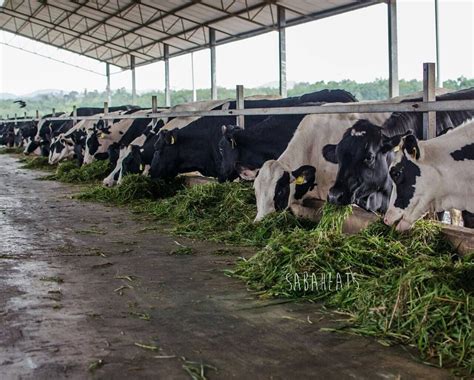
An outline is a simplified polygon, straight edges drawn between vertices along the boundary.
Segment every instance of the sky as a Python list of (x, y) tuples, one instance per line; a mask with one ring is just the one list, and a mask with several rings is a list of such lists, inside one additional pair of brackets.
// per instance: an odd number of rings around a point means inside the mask
[[(287, 28), (287, 80), (297, 82), (311, 82), (349, 79), (362, 82), (388, 77), (387, 19), (387, 7), (384, 3), (367, 8)], [(105, 64), (0, 31), (0, 41), (48, 55), (67, 62), (85, 67), (93, 72), (86, 71), (0, 44), (0, 92), (22, 95), (43, 89), (76, 90), (104, 90), (106, 85)], [(278, 32), (271, 32), (260, 36), (217, 47), (217, 85), (223, 87), (232, 88), (241, 83), (246, 87), (255, 87), (278, 81)], [(422, 79), (422, 62), (435, 62), (435, 33), (434, 0), (398, 0), (398, 11), (399, 77), (405, 79)], [(474, 0), (440, 0), (440, 56), (442, 80), (463, 77), (474, 78)], [(137, 87), (138, 92), (164, 88), (164, 62), (159, 62), (136, 69)], [(191, 54), (170, 59), (170, 80), (172, 89), (191, 88)], [(209, 49), (194, 53), (195, 81), (196, 88), (210, 88), (210, 64)], [(111, 88), (131, 88), (131, 73), (112, 66)]]

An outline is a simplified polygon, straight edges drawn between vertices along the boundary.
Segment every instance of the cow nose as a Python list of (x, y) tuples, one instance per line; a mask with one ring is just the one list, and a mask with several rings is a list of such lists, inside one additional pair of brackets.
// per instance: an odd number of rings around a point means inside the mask
[(329, 203), (337, 205), (339, 205), (341, 204), (341, 200), (343, 196), (343, 191), (338, 189), (332, 188), (331, 188), (328, 194), (328, 195), (327, 199)]

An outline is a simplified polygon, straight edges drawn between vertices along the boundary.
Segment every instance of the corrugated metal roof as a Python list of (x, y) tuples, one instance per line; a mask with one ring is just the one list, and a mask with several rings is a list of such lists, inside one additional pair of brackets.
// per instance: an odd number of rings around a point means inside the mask
[(286, 14), (286, 22), (288, 26), (353, 10), (382, 2), (384, 0), (91, 0), (6, 0), (0, 10), (0, 29), (120, 67), (125, 69), (130, 68), (130, 55), (134, 55), (136, 67), (164, 59), (164, 44), (168, 44), (170, 57), (176, 56), (209, 47), (209, 30), (214, 28), (217, 45), (256, 35), (277, 29), (277, 6), (284, 7)]

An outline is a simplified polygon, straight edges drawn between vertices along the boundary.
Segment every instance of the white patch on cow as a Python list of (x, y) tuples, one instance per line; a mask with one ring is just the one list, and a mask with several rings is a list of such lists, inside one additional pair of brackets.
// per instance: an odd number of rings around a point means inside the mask
[(360, 137), (365, 136), (366, 132), (367, 131), (357, 131), (354, 129), (352, 129), (351, 132), (351, 136)]
[[(468, 160), (456, 161), (450, 154), (468, 144), (474, 143), (474, 121), (471, 122), (456, 128), (451, 132), (428, 141), (418, 141), (418, 146), (420, 150), (420, 158), (416, 159), (406, 154), (407, 159), (413, 162), (420, 169), (420, 176), (416, 176), (415, 191), (406, 208), (402, 209), (395, 206), (397, 195), (396, 184), (393, 188), (388, 209), (384, 219), (385, 224), (392, 225), (398, 222), (397, 229), (403, 231), (408, 229), (419, 219), (429, 212), (440, 212), (452, 209), (464, 210), (474, 213), (474, 160)], [(400, 162), (404, 154), (401, 150), (397, 154), (391, 167)]]
[(316, 179), (317, 185), (301, 199), (296, 201), (293, 197), (295, 184), (290, 184), (290, 198), (288, 204), (289, 208), (295, 203), (300, 203), (304, 198), (309, 197), (326, 200), (329, 189), (333, 186), (337, 172), (337, 165), (326, 161), (322, 154), (323, 147), (328, 144), (337, 144), (341, 139), (345, 131), (350, 128), (360, 119), (367, 119), (375, 124), (380, 125), (390, 117), (390, 113), (365, 114), (360, 113), (308, 115), (302, 120), (289, 144), (277, 161), (271, 161), (265, 163), (260, 170), (254, 184), (257, 203), (257, 221), (274, 211), (273, 199), (276, 184), (284, 170), (291, 172), (304, 165), (310, 165), (316, 167)]

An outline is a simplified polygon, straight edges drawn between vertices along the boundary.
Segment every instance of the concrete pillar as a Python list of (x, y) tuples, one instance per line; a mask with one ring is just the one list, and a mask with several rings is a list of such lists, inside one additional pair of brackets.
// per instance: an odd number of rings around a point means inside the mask
[(388, 40), (389, 62), (389, 97), (394, 97), (399, 95), (399, 88), (398, 65), (398, 48), (397, 25), (397, 5), (396, 0), (388, 0), (387, 7), (388, 5)]

